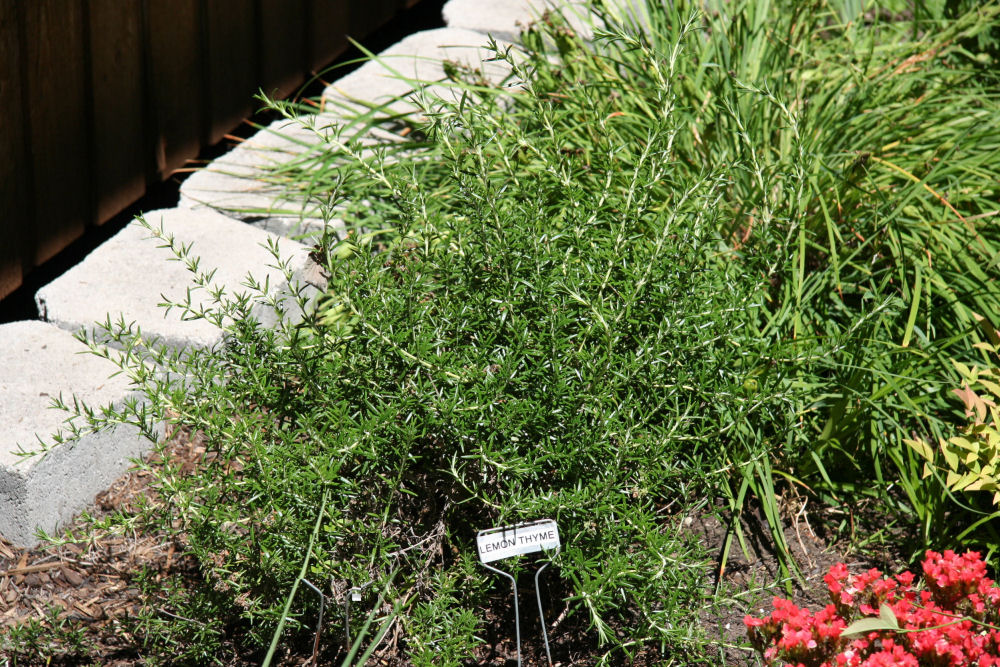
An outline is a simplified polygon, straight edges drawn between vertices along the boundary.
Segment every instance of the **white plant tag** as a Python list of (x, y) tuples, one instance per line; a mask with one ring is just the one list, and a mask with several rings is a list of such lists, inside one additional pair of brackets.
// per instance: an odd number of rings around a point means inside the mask
[(557, 524), (554, 520), (544, 519), (542, 520), (483, 530), (477, 534), (477, 546), (481, 562), (487, 563), (519, 555), (560, 548), (560, 541)]

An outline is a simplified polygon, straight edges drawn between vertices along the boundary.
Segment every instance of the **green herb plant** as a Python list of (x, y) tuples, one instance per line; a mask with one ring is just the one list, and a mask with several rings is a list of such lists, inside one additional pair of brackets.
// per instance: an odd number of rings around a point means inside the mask
[[(295, 581), (351, 586), (393, 579), (387, 598), (399, 612), (384, 636), (424, 663), (428, 641), (460, 663), (479, 648), (488, 608), (499, 618), (509, 614), (509, 601), (477, 564), (473, 538), (479, 528), (548, 516), (559, 522), (566, 546), (557, 562), (553, 597), (562, 612), (584, 615), (598, 655), (610, 660), (654, 649), (685, 662), (698, 661), (705, 644), (696, 625), (707, 587), (706, 555), (681, 521), (749, 447), (719, 432), (719, 424), (760, 420), (773, 394), (743, 389), (757, 343), (745, 331), (765, 298), (765, 281), (720, 251), (718, 203), (727, 179), (707, 169), (698, 179), (677, 181), (669, 150), (681, 127), (669, 89), (662, 92), (663, 115), (641, 144), (622, 144), (607, 118), (613, 98), (594, 94), (562, 109), (547, 88), (533, 89), (529, 71), (508, 57), (521, 89), (472, 90), (478, 99), (435, 106), (422, 131), (436, 155), (408, 161), (364, 161), (350, 197), (375, 203), (376, 219), (355, 221), (351, 238), (318, 249), (330, 278), (328, 294), (316, 312), (303, 305), (304, 319), (287, 318), (275, 329), (262, 329), (248, 316), (254, 297), (235, 299), (211, 287), (211, 274), (153, 225), (149, 230), (190, 265), (197, 285), (213, 296), (208, 305), (174, 304), (187, 317), (205, 317), (227, 329), (227, 345), (218, 351), (169, 356), (125, 326), (104, 330), (120, 349), (104, 352), (144, 385), (153, 409), (201, 431), (209, 448), (204, 467), (191, 477), (164, 475), (159, 482), (172, 518), (205, 568), (209, 585), (230, 595), (248, 633), (264, 646), (283, 622), (284, 636), (306, 635), (315, 608), (305, 596), (289, 597)], [(197, 609), (182, 608), (175, 615), (198, 619)], [(142, 370), (147, 366), (173, 369), (167, 376)]]
[[(998, 537), (985, 522), (960, 538), (952, 512), (957, 509), (936, 479), (922, 478), (922, 461), (905, 441), (916, 436), (933, 441), (954, 430), (955, 416), (943, 390), (957, 383), (952, 360), (971, 365), (982, 356), (976, 345), (985, 342), (974, 313), (1000, 313), (1000, 294), (995, 281), (998, 249), (997, 214), (998, 82), (993, 64), (1000, 8), (997, 3), (706, 2), (696, 38), (685, 42), (686, 53), (668, 74), (663, 68), (696, 3), (645, 3), (627, 13), (606, 2), (604, 36), (616, 49), (576, 58), (580, 81), (613, 71), (616, 121), (629, 142), (641, 142), (645, 125), (660, 112), (650, 101), (665, 84), (676, 90), (675, 106), (686, 122), (672, 147), (676, 166), (691, 181), (709, 165), (724, 169), (728, 180), (718, 218), (722, 246), (749, 269), (759, 260), (770, 287), (753, 334), (772, 341), (774, 346), (748, 374), (748, 389), (781, 368), (780, 386), (792, 402), (765, 447), (775, 469), (756, 463), (741, 468), (730, 493), (734, 512), (750, 494), (762, 501), (776, 544), (782, 545), (780, 508), (772, 502), (775, 474), (835, 505), (862, 496), (873, 498), (902, 524), (917, 527), (915, 551), (964, 538), (996, 546)], [(549, 75), (558, 79), (569, 67), (562, 64)]]

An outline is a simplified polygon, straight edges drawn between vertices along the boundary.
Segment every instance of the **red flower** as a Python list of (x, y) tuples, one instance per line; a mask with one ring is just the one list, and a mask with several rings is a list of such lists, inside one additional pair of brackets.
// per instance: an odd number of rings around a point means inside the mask
[[(775, 597), (773, 614), (761, 618), (748, 616), (744, 619), (751, 641), (769, 665), (792, 665), (806, 667), (879, 667), (893, 665), (914, 667), (1000, 667), (1000, 631), (985, 626), (1000, 624), (1000, 591), (986, 575), (986, 567), (977, 551), (959, 555), (950, 550), (940, 554), (928, 550), (923, 566), (926, 589), (914, 589), (915, 576), (908, 571), (888, 578), (876, 569), (851, 577), (845, 564), (836, 564), (824, 578), (832, 602), (814, 615), (788, 600)], [(851, 620), (882, 615), (882, 605), (888, 605), (904, 633), (890, 628), (868, 632), (861, 638), (844, 638), (843, 633)]]

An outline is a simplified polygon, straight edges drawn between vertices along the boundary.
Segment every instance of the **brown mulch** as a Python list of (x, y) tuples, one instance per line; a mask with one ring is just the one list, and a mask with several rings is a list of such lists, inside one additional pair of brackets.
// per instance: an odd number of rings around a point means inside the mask
[[(92, 531), (90, 521), (79, 518), (65, 528), (60, 540), (30, 549), (18, 548), (0, 538), (0, 634), (28, 624), (39, 624), (58, 642), (58, 629), (80, 628), (87, 637), (91, 659), (97, 658), (104, 665), (131, 665), (143, 662), (136, 648), (142, 645), (142, 638), (135, 636), (134, 622), (143, 605), (147, 603), (136, 586), (136, 574), (145, 570), (158, 580), (195, 566), (177, 538), (164, 534), (136, 530)], [(116, 512), (133, 515), (144, 504), (157, 503), (157, 494), (151, 487), (153, 472), (133, 468), (97, 497), (89, 516), (98, 521)], [(197, 439), (179, 433), (167, 445), (163, 454), (182, 461), (185, 467), (196, 465), (204, 451)], [(58, 664), (59, 659), (72, 665), (85, 656), (75, 656), (54, 645), (32, 657), (23, 658), (17, 664)], [(154, 465), (161, 459), (154, 453), (146, 461)]]
[[(52, 643), (33, 656), (17, 655), (11, 665), (88, 664), (120, 666), (144, 664), (142, 626), (135, 622), (140, 612), (171, 617), (170, 609), (140, 592), (137, 577), (140, 572), (158, 582), (176, 574), (194, 580), (200, 576), (194, 559), (186, 555), (182, 537), (137, 526), (133, 530), (91, 531), (92, 521), (78, 519), (65, 530), (63, 541), (23, 550), (0, 540), (0, 665), (4, 665), (3, 634), (34, 623), (40, 637), (52, 636)], [(773, 595), (787, 596), (775, 583), (781, 576), (761, 511), (753, 507), (743, 515), (743, 525), (750, 557), (746, 557), (735, 540), (722, 576), (734, 599), (717, 613), (705, 612), (702, 622), (719, 638), (720, 664), (745, 666), (761, 664), (744, 646), (743, 614), (769, 610)], [(794, 494), (783, 500), (786, 538), (805, 580), (794, 584), (793, 600), (816, 610), (827, 602), (822, 577), (835, 562), (846, 561), (854, 572), (876, 566), (889, 572), (902, 568), (898, 553), (854, 555), (823, 528), (836, 522), (828, 509), (812, 514)], [(593, 664), (595, 642), (582, 614), (566, 616), (561, 592), (552, 590), (547, 612), (554, 660), (560, 666)], [(134, 468), (98, 496), (89, 516), (98, 521), (118, 511), (128, 516), (158, 502), (152, 471)], [(478, 657), (478, 664), (506, 666), (516, 657), (511, 618), (495, 618), (485, 626), (484, 647)], [(521, 586), (523, 652), (526, 664), (546, 664), (543, 647), (538, 639), (538, 619), (530, 584)], [(180, 431), (171, 438), (161, 454), (186, 470), (198, 465), (206, 451), (199, 438)], [(720, 551), (727, 528), (709, 512), (688, 520), (689, 528), (701, 541)], [(68, 628), (80, 630), (85, 639), (77, 649), (58, 646), (60, 634)], [(283, 655), (280, 665), (308, 665), (311, 651), (301, 647)], [(226, 660), (225, 665), (261, 664), (259, 651)], [(632, 657), (625, 665), (660, 665), (657, 652)], [(498, 585), (496, 609), (509, 609), (510, 588)], [(383, 654), (377, 664), (405, 664), (400, 657)], [(152, 454), (146, 462), (155, 467), (163, 458)]]

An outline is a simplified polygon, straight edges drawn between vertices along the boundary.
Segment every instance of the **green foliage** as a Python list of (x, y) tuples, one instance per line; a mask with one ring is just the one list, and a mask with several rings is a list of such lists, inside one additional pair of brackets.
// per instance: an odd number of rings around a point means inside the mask
[[(921, 463), (903, 441), (916, 435), (933, 440), (952, 429), (953, 415), (942, 388), (955, 385), (951, 359), (973, 363), (981, 339), (973, 313), (1000, 313), (1000, 293), (994, 281), (998, 243), (996, 184), (1000, 176), (993, 156), (1000, 142), (997, 78), (989, 50), (970, 50), (997, 30), (998, 4), (920, 6), (914, 14), (906, 5), (865, 8), (862, 3), (712, 2), (697, 20), (701, 38), (684, 41), (685, 55), (676, 57), (677, 36), (689, 28), (693, 2), (648, 6), (636, 21), (607, 10), (606, 49), (576, 58), (578, 71), (591, 73), (615, 63), (617, 125), (640, 142), (644, 125), (663, 111), (650, 102), (667, 86), (677, 94), (671, 105), (686, 121), (673, 146), (676, 163), (692, 180), (708, 165), (729, 165), (720, 229), (725, 249), (742, 258), (777, 257), (765, 270), (770, 286), (765, 314), (755, 335), (773, 338), (775, 346), (766, 365), (787, 364), (786, 381), (794, 388), (796, 428), (784, 427), (784, 447), (770, 449), (783, 468), (835, 503), (854, 493), (872, 494), (920, 521), (924, 543), (937, 545), (957, 537), (945, 517), (954, 506), (935, 480), (921, 480)], [(764, 474), (748, 475), (733, 497), (739, 499), (747, 488), (759, 495), (768, 487)], [(976, 539), (995, 541), (989, 531), (976, 534)]]
[(83, 624), (65, 617), (62, 607), (52, 606), (47, 609), (44, 619), (32, 618), (23, 623), (6, 627), (0, 635), (0, 654), (14, 667), (20, 664), (37, 664), (43, 660), (48, 664), (54, 660), (77, 661), (88, 654), (91, 647), (91, 641)]
[[(495, 581), (474, 565), (474, 534), (478, 528), (541, 517), (558, 519), (566, 545), (553, 575), (575, 613), (586, 614), (600, 644), (635, 650), (652, 640), (678, 655), (688, 652), (706, 578), (703, 550), (679, 529), (681, 513), (733, 466), (743, 463), (755, 443), (720, 433), (720, 424), (748, 424), (762, 432), (782, 401), (771, 374), (759, 373), (760, 394), (743, 389), (759, 357), (746, 323), (757, 318), (767, 282), (719, 250), (717, 204), (727, 181), (710, 170), (691, 181), (677, 181), (670, 151), (680, 118), (666, 113), (639, 144), (624, 144), (607, 126), (604, 99), (587, 99), (562, 110), (544, 87), (511, 96), (499, 88), (479, 103), (440, 108), (423, 131), (438, 159), (380, 162), (350, 194), (375, 203), (391, 235), (358, 234), (351, 243), (321, 247), (329, 277), (329, 296), (314, 318), (265, 331), (243, 316), (253, 299), (201, 309), (178, 303), (185, 313), (227, 324), (230, 336), (224, 351), (176, 360), (183, 387), (147, 376), (147, 391), (156, 406), (204, 432), (211, 456), (195, 476), (162, 479), (173, 512), (216, 587), (236, 599), (246, 622), (262, 629), (283, 621), (304, 632), (309, 611), (281, 609), (305, 553), (312, 555), (306, 579), (361, 584), (399, 572), (391, 587), (412, 638), (447, 637), (451, 655), (469, 655), (484, 615), (485, 594)], [(134, 369), (149, 352), (128, 329), (109, 332), (127, 347), (121, 365)], [(573, 146), (582, 133), (592, 141), (586, 151)], [(421, 642), (403, 637), (419, 661)], [(196, 279), (210, 291), (210, 273)]]
[[(1000, 504), (1000, 470), (1000, 413), (996, 401), (1000, 396), (1000, 369), (996, 368), (995, 362), (991, 367), (969, 366), (959, 362), (953, 362), (962, 380), (962, 389), (953, 389), (953, 393), (962, 401), (968, 423), (961, 430), (960, 434), (939, 441), (937, 451), (924, 441), (909, 439), (905, 440), (925, 461), (923, 473), (924, 478), (941, 473), (945, 475), (944, 484), (950, 491), (968, 493), (983, 491), (992, 493), (992, 503), (994, 507)], [(995, 357), (998, 351), (998, 335), (991, 325), (983, 319), (982, 323), (991, 342), (977, 345)]]
[[(943, 7), (908, 17), (847, 2), (640, 2), (628, 16), (604, 4), (592, 43), (581, 38), (558, 15), (548, 14), (524, 38), (524, 48), (495, 51), (512, 73), (503, 85), (453, 71), (448, 102), (424, 90), (424, 118), (394, 118), (412, 129), (408, 139), (371, 145), (376, 108), (336, 128), (321, 129), (322, 147), (271, 175), (348, 225), (349, 239), (324, 234), (315, 247), (330, 283), (315, 309), (302, 289), (294, 295), (303, 314), (262, 330), (248, 315), (263, 296), (224, 296), (187, 249), (150, 227), (191, 269), (196, 287), (214, 296), (208, 307), (172, 303), (187, 317), (207, 318), (228, 330), (221, 350), (171, 354), (121, 322), (105, 325), (120, 351), (94, 350), (120, 363), (151, 400), (115, 417), (150, 425), (164, 414), (205, 434), (205, 466), (191, 475), (161, 473), (167, 524), (184, 533), (220, 602), (200, 608), (178, 598), (178, 616), (201, 623), (205, 612), (241, 627), (262, 647), (283, 628), (304, 637), (317, 608), (295, 588), (303, 579), (341, 591), (372, 582), (384, 595), (367, 616), (376, 641), (390, 633), (415, 663), (462, 661), (475, 651), (495, 581), (475, 564), (474, 535), (479, 528), (544, 517), (558, 520), (565, 546), (551, 574), (572, 615), (582, 613), (607, 659), (653, 646), (686, 665), (708, 657), (698, 625), (708, 579), (705, 549), (682, 530), (682, 518), (715, 500), (737, 518), (751, 494), (760, 500), (779, 551), (785, 549), (774, 469), (834, 502), (853, 493), (869, 493), (922, 523), (924, 540), (947, 540), (949, 502), (906, 440), (939, 439), (956, 421), (942, 387), (954, 384), (952, 359), (969, 366), (982, 354), (973, 312), (1000, 312), (995, 284), (998, 115), (996, 78), (970, 46), (995, 27), (1000, 7), (991, 3), (952, 17)], [(992, 539), (985, 523), (975, 539)]]
[(134, 586), (146, 596), (147, 602), (135, 617), (128, 619), (130, 633), (135, 637), (141, 638), (141, 646), (133, 647), (143, 653), (146, 664), (185, 665), (222, 664), (222, 652), (234, 628), (226, 622), (234, 618), (229, 597), (222, 591), (209, 587), (192, 586), (190, 581), (176, 575), (162, 578), (155, 572), (143, 569), (135, 573)]
[(415, 667), (426, 667), (462, 664), (468, 657), (469, 647), (476, 646), (479, 642), (475, 635), (482, 621), (463, 602), (466, 592), (465, 580), (475, 577), (476, 573), (472, 568), (473, 564), (465, 559), (465, 571), (460, 573), (455, 571), (433, 573), (429, 588), (434, 591), (434, 597), (416, 604), (408, 619), (412, 647), (411, 658)]
[[(934, 441), (952, 428), (953, 416), (942, 389), (956, 382), (951, 358), (973, 363), (980, 338), (973, 313), (1000, 313), (1000, 293), (993, 283), (998, 244), (995, 152), (1000, 144), (997, 81), (990, 44), (998, 31), (998, 3), (886, 3), (876, 8), (853, 2), (634, 3), (630, 14), (604, 2), (594, 45), (585, 43), (554, 14), (524, 36), (528, 51), (517, 80), (531, 95), (515, 96), (493, 122), (503, 137), (528, 114), (550, 124), (551, 137), (586, 163), (607, 146), (623, 147), (622, 169), (629, 169), (628, 152), (646, 144), (667, 116), (675, 122), (670, 145), (672, 183), (654, 179), (632, 187), (655, 201), (670, 201), (673, 183), (694, 183), (709, 171), (722, 177), (716, 218), (720, 251), (761, 273), (770, 286), (751, 335), (771, 342), (771, 348), (745, 378), (749, 388), (766, 372), (782, 377), (786, 409), (773, 417), (772, 438), (745, 432), (788, 473), (818, 490), (827, 501), (840, 502), (854, 493), (870, 494), (919, 520), (923, 547), (946, 535), (950, 502), (939, 485), (921, 479), (921, 463), (903, 441), (916, 435)], [(727, 494), (735, 512), (748, 491), (763, 500), (778, 546), (783, 544), (767, 466), (743, 467)], [(318, 169), (314, 159), (298, 167), (305, 192), (321, 190), (353, 176), (333, 165), (341, 153), (333, 150)], [(547, 167), (528, 138), (503, 178), (532, 177)], [(420, 174), (438, 171), (439, 149), (422, 141), (403, 148), (429, 157)], [(374, 225), (395, 224), (384, 205), (394, 194), (365, 190), (376, 203)], [(585, 188), (604, 187), (597, 179), (556, 168)], [(490, 105), (494, 99), (478, 88), (468, 88), (469, 103)], [(432, 179), (434, 196), (452, 197), (452, 186)], [(372, 216), (352, 222), (369, 226)], [(555, 61), (531, 57), (549, 53)]]

